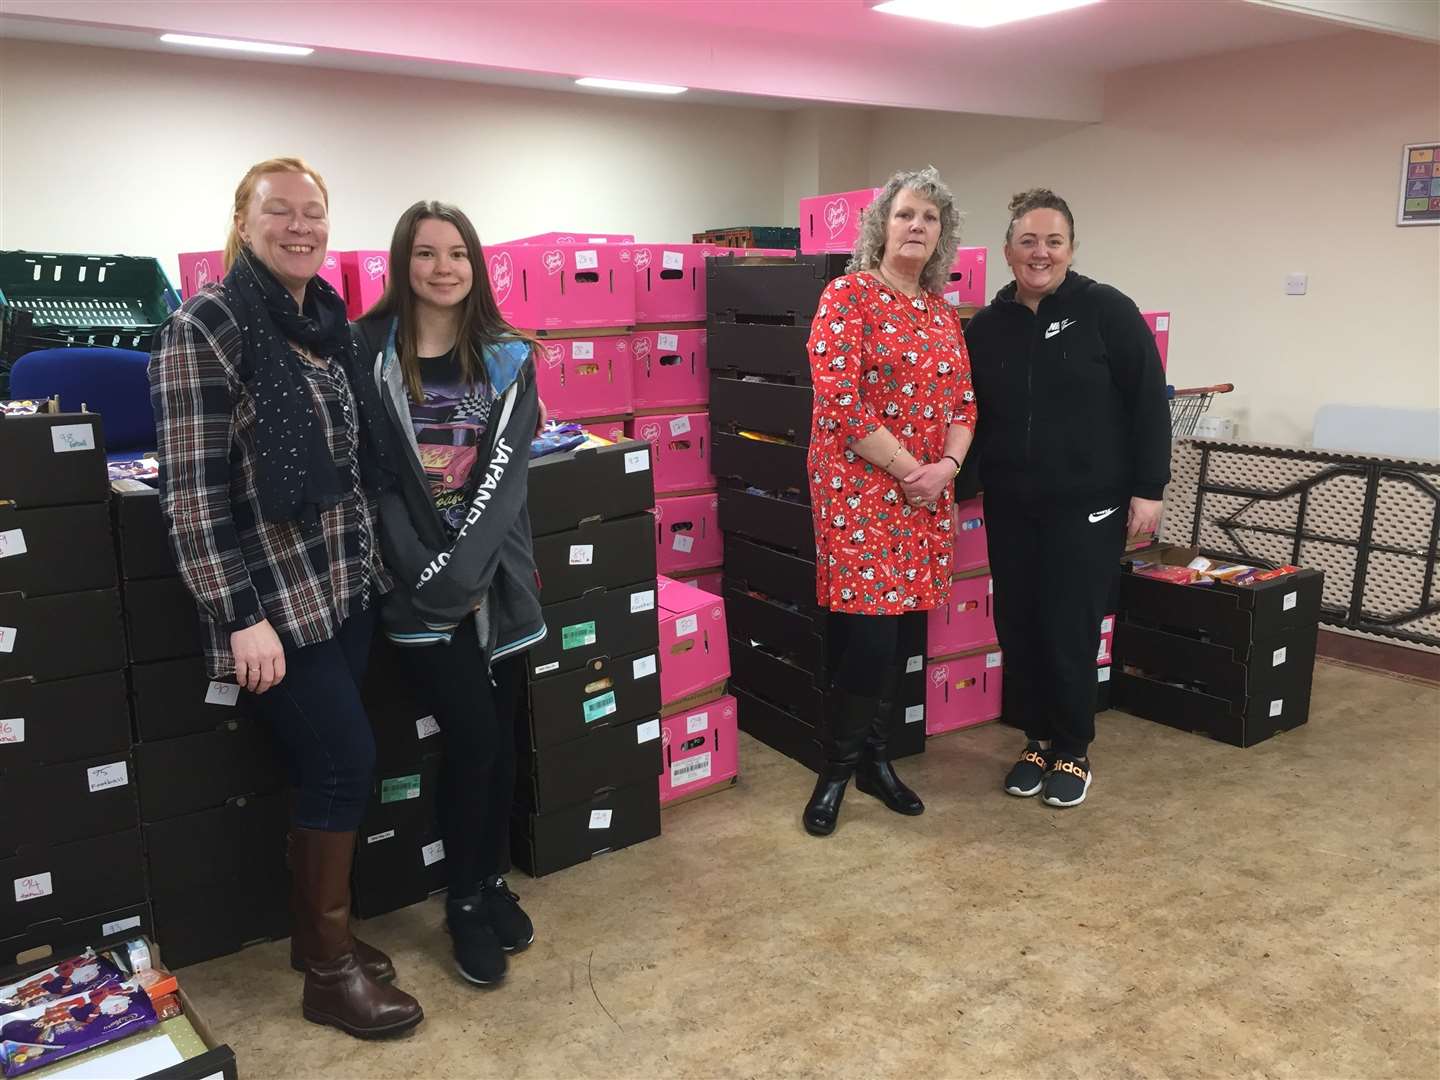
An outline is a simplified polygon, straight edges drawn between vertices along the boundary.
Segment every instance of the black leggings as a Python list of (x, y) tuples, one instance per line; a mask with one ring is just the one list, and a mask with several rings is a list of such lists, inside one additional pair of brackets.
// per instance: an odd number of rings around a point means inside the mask
[(410, 673), (417, 701), (435, 716), (445, 737), (439, 797), (439, 818), (448, 869), (450, 896), (457, 899), (473, 896), (483, 880), (508, 869), (510, 819), (516, 779), (515, 714), (522, 672), (519, 658), (502, 659), (492, 670), (478, 640), (473, 619), (463, 622), (449, 644), (399, 649), (400, 659)]
[(891, 696), (891, 690), (899, 676), (899, 629), (901, 616), (870, 615), (830, 612), (828, 616), (829, 648), (828, 654), (833, 686), (861, 697), (884, 698)]

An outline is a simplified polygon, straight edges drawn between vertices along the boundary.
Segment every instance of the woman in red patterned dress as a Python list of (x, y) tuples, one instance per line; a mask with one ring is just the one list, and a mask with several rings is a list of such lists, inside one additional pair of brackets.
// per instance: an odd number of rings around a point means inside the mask
[(967, 351), (956, 312), (940, 296), (958, 245), (960, 216), (951, 193), (933, 168), (895, 174), (863, 216), (860, 237), (846, 275), (832, 281), (822, 296), (809, 339), (814, 398), (809, 467), (817, 549), (817, 603), (829, 610), (830, 668), (837, 707), (830, 719), (830, 754), (802, 818), (811, 835), (833, 833), (848, 779), (898, 813), (917, 816), (925, 809), (919, 797), (898, 779), (886, 753), (889, 705), (899, 684), (898, 623), (901, 615), (946, 604), (951, 584), (953, 482), (971, 442), (976, 416)]

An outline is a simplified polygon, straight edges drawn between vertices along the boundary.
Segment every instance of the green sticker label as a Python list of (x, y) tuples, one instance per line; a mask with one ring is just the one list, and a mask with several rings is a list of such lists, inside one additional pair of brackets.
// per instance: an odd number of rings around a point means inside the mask
[(421, 791), (421, 776), (417, 774), (409, 775), (383, 779), (381, 787), (381, 800), (382, 804), (419, 798)]
[(562, 650), (569, 650), (574, 648), (592, 645), (597, 641), (595, 621), (591, 621), (562, 627)]
[(616, 697), (614, 690), (604, 694), (584, 702), (583, 707), (585, 722), (590, 723), (617, 712)]

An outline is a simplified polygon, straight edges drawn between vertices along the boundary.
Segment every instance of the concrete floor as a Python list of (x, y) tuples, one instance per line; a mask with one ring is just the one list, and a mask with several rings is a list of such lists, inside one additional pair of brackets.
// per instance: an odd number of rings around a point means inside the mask
[(236, 1052), (242, 1077), (652, 1077), (719, 1076), (1427, 1078), (1440, 1076), (1440, 689), (1423, 684), (1321, 663), (1309, 725), (1244, 751), (1117, 713), (1105, 714), (1093, 756), (1096, 781), (1086, 805), (1066, 812), (1006, 796), (998, 786), (1021, 741), (999, 724), (942, 737), (900, 771), (928, 801), (924, 817), (906, 820), (851, 789), (835, 836), (812, 840), (798, 822), (811, 775), (747, 736), (740, 787), (666, 811), (662, 838), (541, 880), (512, 880), (537, 924), (537, 939), (499, 990), (477, 991), (452, 974), (438, 900), (363, 924), (363, 934), (394, 956), (403, 987), (420, 997), (428, 1018), (410, 1037), (370, 1045), (302, 1021), (284, 944), (268, 944), (182, 972), (195, 1004)]

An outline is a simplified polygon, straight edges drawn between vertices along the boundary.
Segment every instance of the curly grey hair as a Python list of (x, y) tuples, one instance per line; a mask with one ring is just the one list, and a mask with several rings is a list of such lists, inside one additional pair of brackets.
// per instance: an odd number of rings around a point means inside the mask
[(856, 243), (847, 271), (874, 270), (881, 265), (887, 233), (888, 220), (895, 199), (901, 189), (907, 189), (935, 204), (939, 211), (941, 229), (936, 248), (920, 274), (920, 286), (930, 292), (940, 292), (949, 279), (949, 274), (961, 236), (963, 215), (955, 205), (953, 194), (933, 165), (917, 170), (901, 170), (892, 176), (872, 203), (864, 210)]

